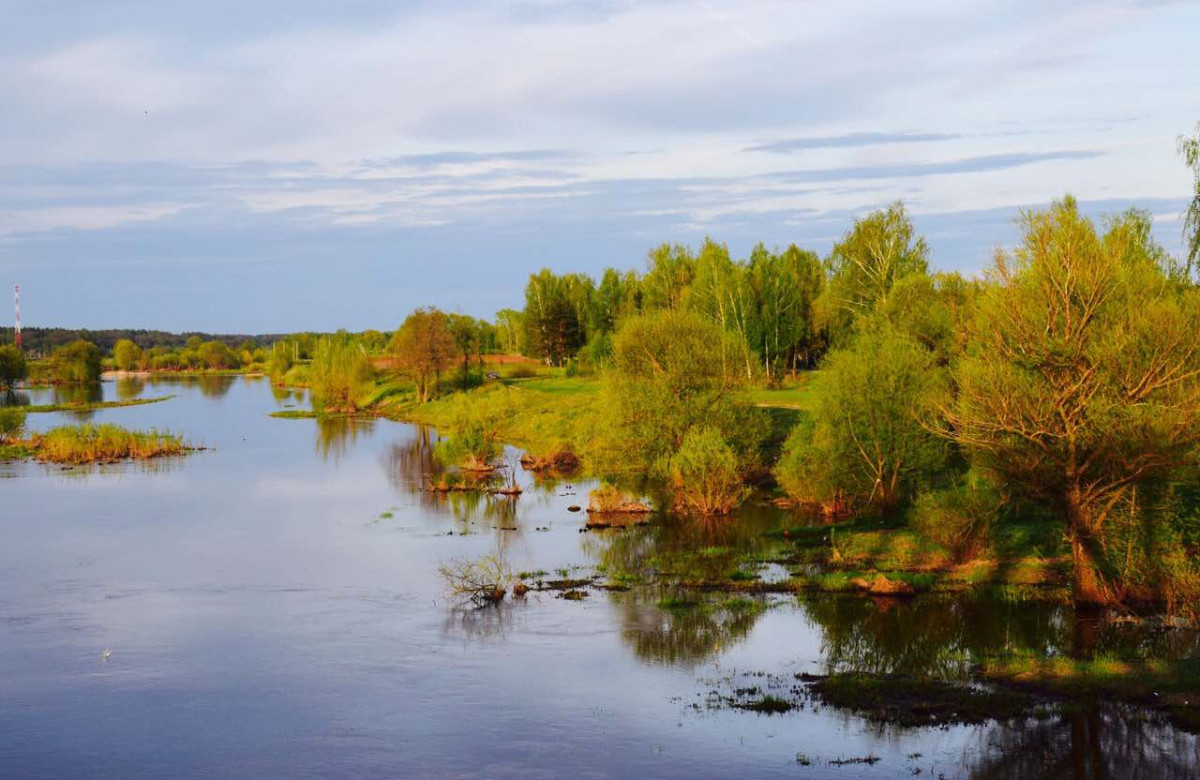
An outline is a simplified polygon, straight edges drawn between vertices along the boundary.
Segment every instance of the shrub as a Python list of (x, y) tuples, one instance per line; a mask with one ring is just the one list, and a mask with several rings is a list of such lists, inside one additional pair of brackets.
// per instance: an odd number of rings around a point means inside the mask
[(0, 442), (18, 439), (23, 435), (26, 418), (26, 411), (18, 407), (0, 407)]
[(445, 431), (447, 437), (438, 443), (434, 453), (445, 463), (457, 465), (467, 470), (478, 471), (490, 470), (494, 461), (501, 453), (502, 448), (499, 439), (501, 422), (511, 413), (511, 404), (506, 389), (490, 393), (461, 394), (453, 398), (449, 412), (449, 424)]
[(740, 475), (738, 457), (717, 429), (709, 427), (690, 430), (677, 453), (670, 458), (668, 468), (675, 495), (675, 509), (706, 514), (727, 514), (739, 505), (749, 492)]
[(792, 430), (775, 473), (780, 484), (795, 499), (825, 503), (844, 493), (854, 503), (887, 512), (905, 504), (930, 476), (944, 471), (948, 457), (947, 444), (922, 423), (945, 397), (945, 379), (929, 354), (908, 337), (882, 322), (860, 332), (849, 347), (833, 352), (812, 386), (813, 415)]
[(590, 513), (639, 513), (648, 512), (649, 508), (636, 500), (633, 496), (610, 484), (606, 483), (600, 487), (590, 492), (587, 510)]
[(915, 503), (910, 512), (910, 523), (920, 535), (948, 550), (960, 562), (970, 559), (982, 553), (989, 547), (991, 535), (1002, 499), (991, 484), (980, 475), (972, 473), (956, 485), (947, 489), (923, 494)]

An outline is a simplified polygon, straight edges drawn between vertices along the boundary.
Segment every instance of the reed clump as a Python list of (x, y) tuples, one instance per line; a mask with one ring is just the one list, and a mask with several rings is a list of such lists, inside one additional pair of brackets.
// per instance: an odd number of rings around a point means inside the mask
[(37, 437), (36, 448), (38, 460), (69, 464), (103, 463), (126, 459), (144, 459), (185, 454), (195, 448), (186, 444), (181, 436), (169, 432), (152, 429), (147, 431), (131, 430), (110, 424), (82, 424), (54, 428)]

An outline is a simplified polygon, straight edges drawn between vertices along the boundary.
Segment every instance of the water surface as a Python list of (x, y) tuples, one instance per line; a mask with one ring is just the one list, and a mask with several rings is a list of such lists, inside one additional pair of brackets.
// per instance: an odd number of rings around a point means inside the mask
[[(436, 467), (429, 453), (434, 433), (401, 423), (272, 419), (268, 412), (305, 403), (304, 397), (251, 378), (214, 377), (200, 380), (104, 382), (89, 400), (176, 395), (168, 402), (83, 413), (29, 415), (37, 429), (80, 419), (174, 430), (211, 449), (182, 459), (81, 470), (18, 462), (0, 465), (0, 773), (16, 777), (760, 777), (1035, 776), (1195, 777), (1200, 766), (1198, 740), (1143, 712), (1115, 705), (1077, 709), (1016, 723), (929, 730), (880, 726), (824, 706), (771, 717), (709, 706), (714, 694), (757, 672), (778, 676), (842, 669), (956, 676), (980, 653), (1014, 648), (1070, 654), (1080, 627), (1065, 607), (968, 598), (881, 602), (853, 597), (765, 597), (765, 609), (667, 610), (660, 590), (598, 591), (573, 603), (545, 592), (486, 611), (459, 608), (448, 600), (436, 567), (454, 559), (500, 554), (514, 571), (602, 566), (611, 574), (706, 566), (723, 571), (738, 550), (752, 549), (782, 518), (772, 509), (751, 508), (730, 524), (662, 522), (634, 531), (580, 533), (585, 519), (566, 507), (586, 503), (587, 481), (520, 478), (527, 491), (517, 500), (466, 495), (437, 496), (420, 490)], [(1176, 631), (1152, 636), (1103, 627), (1090, 641), (1100, 650), (1144, 647), (1167, 656), (1196, 654), (1195, 636)], [(32, 390), (22, 401), (55, 403), (56, 391)], [(830, 762), (859, 756), (878, 762), (840, 765)]]

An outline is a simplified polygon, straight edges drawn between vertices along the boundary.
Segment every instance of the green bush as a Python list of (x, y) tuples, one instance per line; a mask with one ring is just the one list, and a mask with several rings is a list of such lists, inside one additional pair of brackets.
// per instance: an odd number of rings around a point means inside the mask
[(18, 407), (0, 407), (0, 442), (18, 439), (23, 435), (26, 418), (26, 411)]
[(812, 418), (800, 422), (790, 435), (775, 473), (780, 485), (795, 499), (826, 504), (843, 494), (853, 507), (867, 506), (886, 513), (904, 506), (926, 483), (946, 470), (949, 452), (946, 442), (925, 425), (946, 396), (946, 383), (932, 356), (907, 336), (881, 321), (861, 330), (848, 347), (834, 351), (812, 385)]
[(749, 492), (741, 477), (738, 457), (718, 430), (709, 426), (690, 430), (677, 453), (670, 458), (668, 468), (675, 495), (675, 509), (704, 514), (727, 514), (739, 505)]
[(926, 493), (919, 497), (910, 511), (910, 524), (922, 536), (948, 550), (960, 562), (976, 557), (988, 549), (1002, 499), (992, 485), (980, 475), (972, 473), (967, 475), (961, 482), (947, 489)]

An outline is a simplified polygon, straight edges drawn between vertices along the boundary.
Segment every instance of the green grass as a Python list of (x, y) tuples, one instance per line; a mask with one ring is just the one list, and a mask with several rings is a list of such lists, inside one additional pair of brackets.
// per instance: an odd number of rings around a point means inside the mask
[(819, 372), (815, 371), (800, 373), (796, 379), (787, 379), (777, 388), (761, 388), (744, 391), (743, 398), (759, 406), (811, 411), (813, 402), (812, 387), (812, 382)]

